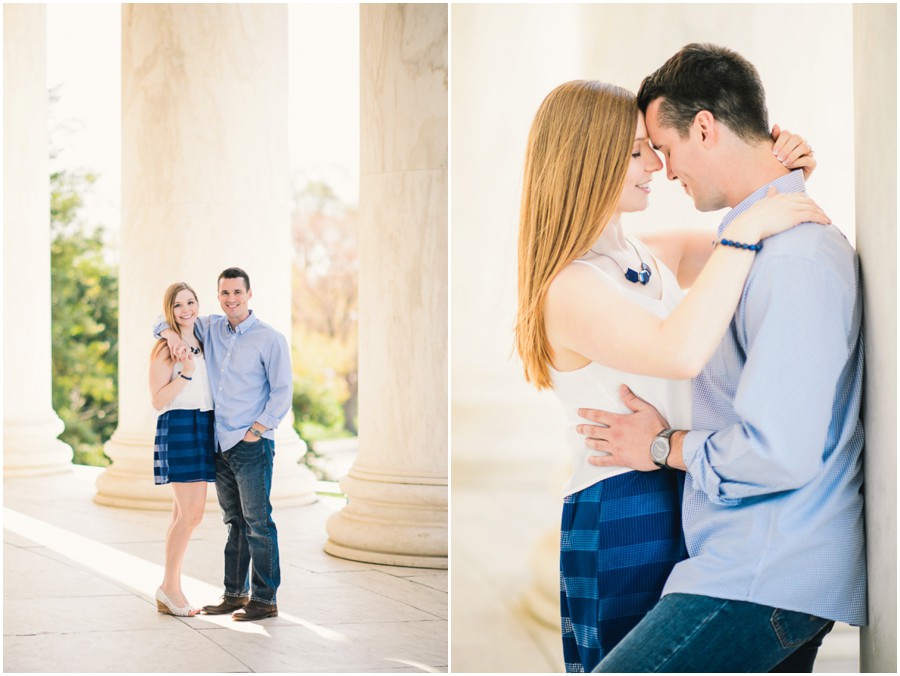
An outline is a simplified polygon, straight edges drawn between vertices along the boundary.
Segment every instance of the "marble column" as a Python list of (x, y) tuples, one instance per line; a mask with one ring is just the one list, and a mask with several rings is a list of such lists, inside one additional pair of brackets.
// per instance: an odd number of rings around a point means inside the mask
[[(120, 277), (119, 426), (104, 450), (114, 463), (98, 478), (96, 501), (108, 505), (167, 510), (171, 503), (168, 491), (152, 484), (152, 443), (156, 414), (151, 406), (146, 382), (153, 320), (161, 312), (164, 289), (174, 281), (188, 281), (198, 292), (201, 313), (222, 313), (217, 300), (217, 276), (225, 267), (238, 266), (249, 272), (253, 294), (251, 306), (260, 318), (291, 338), (291, 259), (288, 142), (287, 6), (283, 5), (213, 4), (126, 4), (122, 6), (122, 218)], [(276, 507), (314, 502), (314, 478), (297, 463), (305, 447), (292, 429), (290, 414), (276, 432), (276, 462), (272, 496)]]
[(56, 437), (65, 427), (52, 407), (50, 232), (50, 204), (46, 58), (46, 5), (5, 4), (3, 8), (3, 204), (4, 318), (3, 341), (3, 445), (4, 475), (35, 475), (65, 471), (71, 468), (72, 449)]
[(897, 178), (896, 151), (897, 134), (896, 5), (854, 5), (853, 14), (857, 246), (861, 262), (864, 293), (864, 327), (866, 343), (866, 370), (863, 418), (867, 442), (864, 450), (869, 625), (861, 630), (861, 670), (865, 672), (897, 672), (897, 380), (897, 204), (896, 200)]
[(359, 385), (359, 454), (348, 475), (340, 482), (349, 504), (328, 520), (326, 552), (349, 559), (395, 565), (446, 568), (448, 550), (447, 505), (447, 280), (447, 77), (447, 6), (434, 4), (374, 5), (360, 6), (361, 72), (361, 127)]

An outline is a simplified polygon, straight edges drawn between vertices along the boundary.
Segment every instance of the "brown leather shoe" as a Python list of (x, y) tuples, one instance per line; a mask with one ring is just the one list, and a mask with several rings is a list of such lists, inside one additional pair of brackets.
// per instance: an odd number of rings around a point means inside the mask
[(254, 621), (277, 616), (278, 614), (277, 605), (273, 604), (267, 604), (259, 601), (251, 600), (244, 608), (232, 613), (233, 620), (240, 621)]
[(202, 607), (202, 613), (207, 614), (223, 614), (231, 612), (244, 607), (249, 603), (249, 597), (233, 597), (223, 596), (218, 605), (207, 605)]

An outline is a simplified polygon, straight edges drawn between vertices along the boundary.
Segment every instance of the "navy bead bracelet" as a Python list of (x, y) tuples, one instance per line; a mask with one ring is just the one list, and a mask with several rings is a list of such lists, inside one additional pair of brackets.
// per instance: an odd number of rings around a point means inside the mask
[(748, 244), (726, 239), (722, 238), (715, 243), (737, 248), (757, 252), (761, 250), (762, 246), (761, 242), (754, 244)]

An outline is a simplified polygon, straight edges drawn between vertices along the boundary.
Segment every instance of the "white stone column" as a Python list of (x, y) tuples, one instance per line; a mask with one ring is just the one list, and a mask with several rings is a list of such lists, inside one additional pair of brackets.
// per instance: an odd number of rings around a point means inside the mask
[(864, 449), (869, 626), (861, 630), (861, 671), (893, 673), (897, 671), (897, 396), (897, 204), (896, 200), (897, 178), (896, 151), (897, 134), (896, 5), (854, 5), (853, 14), (857, 246), (861, 262), (864, 293), (864, 326), (866, 346), (866, 369), (863, 419), (867, 441)]
[[(288, 144), (287, 7), (283, 5), (211, 4), (127, 4), (122, 6), (122, 220), (120, 273), (119, 426), (104, 450), (114, 462), (98, 479), (97, 502), (114, 506), (169, 509), (169, 491), (153, 485), (152, 446), (156, 414), (150, 404), (147, 382), (152, 323), (161, 310), (163, 292), (171, 282), (186, 281), (198, 291), (201, 313), (222, 313), (217, 299), (217, 276), (225, 267), (238, 266), (249, 272), (253, 294), (251, 309), (290, 339), (291, 252)], [(291, 427), (290, 414), (277, 431), (273, 502), (278, 506), (304, 504), (315, 500), (313, 475), (296, 464), (305, 447)]]
[(359, 385), (359, 454), (341, 485), (350, 503), (328, 521), (326, 552), (346, 558), (386, 564), (446, 568), (448, 548), (447, 507), (447, 120), (447, 5), (361, 5), (361, 127)]
[(72, 448), (56, 438), (65, 428), (52, 406), (49, 147), (48, 134), (46, 63), (46, 5), (5, 4), (3, 8), (3, 255), (4, 266), (3, 391), (3, 445), (4, 475), (34, 475), (65, 471), (71, 468)]

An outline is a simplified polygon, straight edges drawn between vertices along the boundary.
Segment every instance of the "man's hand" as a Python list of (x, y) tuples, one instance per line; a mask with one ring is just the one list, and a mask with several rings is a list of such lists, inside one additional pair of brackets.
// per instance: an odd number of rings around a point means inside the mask
[(597, 466), (607, 466), (626, 467), (641, 471), (650, 471), (660, 469), (653, 463), (650, 453), (650, 446), (654, 438), (663, 430), (670, 426), (653, 406), (636, 396), (625, 384), (620, 389), (620, 397), (633, 414), (617, 414), (591, 409), (579, 409), (578, 414), (582, 417), (598, 424), (582, 424), (577, 426), (577, 431), (586, 437), (585, 444), (593, 450), (609, 453), (609, 455), (588, 457), (588, 462)]
[(160, 336), (166, 339), (169, 350), (174, 361), (183, 361), (192, 358), (188, 345), (181, 337), (179, 333), (169, 328), (160, 332)]
[[(253, 443), (260, 441), (262, 432), (263, 433), (268, 429), (256, 421), (251, 427), (245, 434), (242, 441)], [(257, 430), (260, 434), (259, 436), (255, 434), (250, 430)]]

